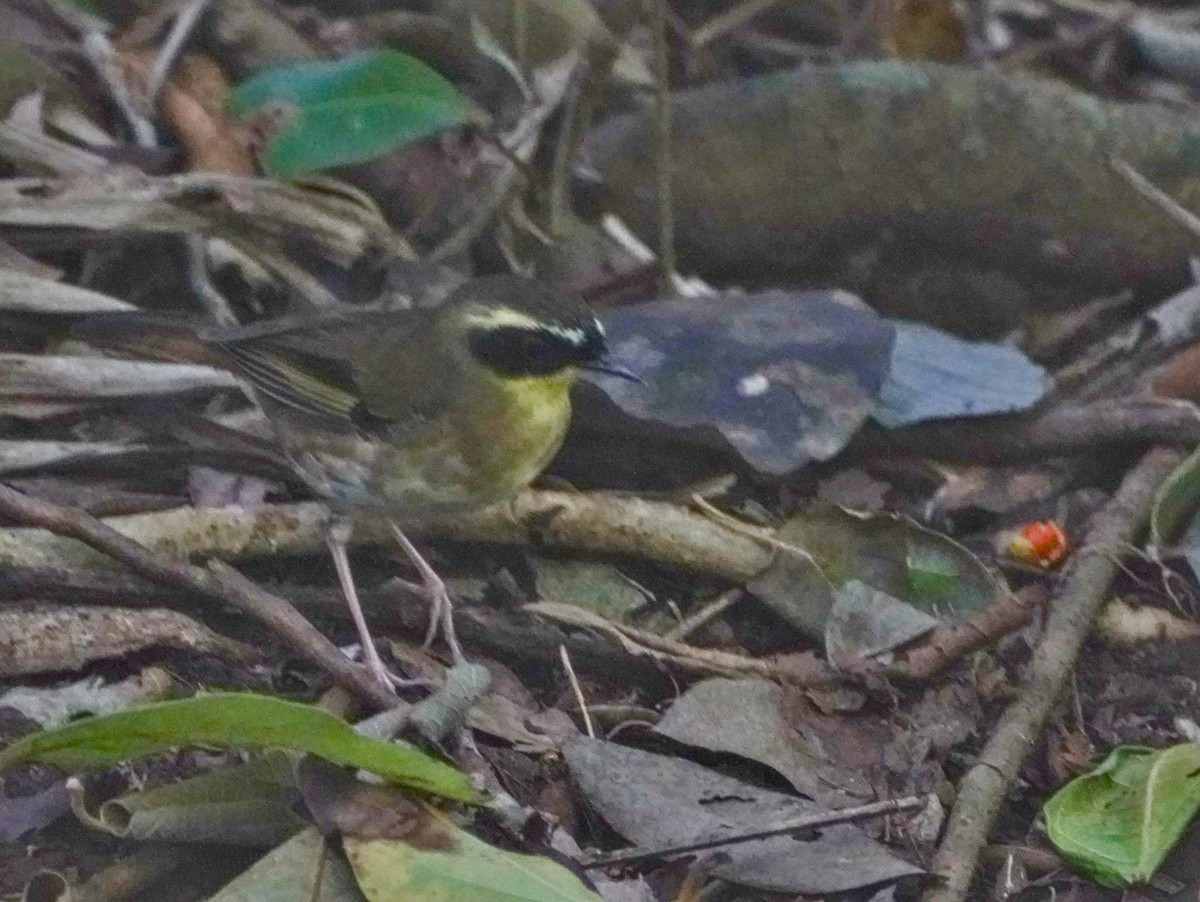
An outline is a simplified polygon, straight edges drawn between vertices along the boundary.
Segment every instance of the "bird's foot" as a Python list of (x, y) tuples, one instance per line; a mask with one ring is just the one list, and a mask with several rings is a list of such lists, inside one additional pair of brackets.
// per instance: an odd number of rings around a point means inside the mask
[(450, 650), (454, 663), (460, 663), (465, 659), (457, 640), (453, 616), (453, 606), (444, 582), (434, 574), (433, 580), (425, 583), (422, 589), (430, 603), (430, 623), (423, 645), (424, 650), (429, 648), (440, 632)]
[(420, 576), (420, 582), (408, 584), (425, 597), (430, 607), (429, 625), (422, 648), (428, 651), (440, 632), (448, 647), (454, 663), (459, 664), (466, 660), (457, 639), (453, 618), (453, 605), (444, 582), (424, 559), (395, 523), (391, 523), (398, 541)]

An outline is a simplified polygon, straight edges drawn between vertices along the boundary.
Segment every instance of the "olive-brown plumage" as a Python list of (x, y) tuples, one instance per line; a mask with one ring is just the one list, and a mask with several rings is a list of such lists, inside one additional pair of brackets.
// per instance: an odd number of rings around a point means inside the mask
[[(604, 329), (583, 304), (545, 285), (511, 276), (496, 276), (468, 281), (437, 308), (324, 315), (284, 319), (235, 328), (175, 329), (159, 333), (161, 354), (191, 343), (215, 352), (244, 377), (276, 431), (279, 443), (296, 473), (339, 514), (372, 513), (403, 523), (486, 506), (508, 499), (537, 476), (559, 449), (570, 421), (570, 388), (584, 368), (623, 374), (604, 366)], [(387, 676), (366, 632), (345, 557), (345, 529), (333, 529), (328, 540), (370, 664), (383, 680)], [(398, 538), (420, 572), (435, 609), (430, 633), (439, 621), (457, 658), (445, 588), (396, 526)], [(109, 318), (103, 330), (123, 336), (116, 343), (127, 347), (139, 344)]]

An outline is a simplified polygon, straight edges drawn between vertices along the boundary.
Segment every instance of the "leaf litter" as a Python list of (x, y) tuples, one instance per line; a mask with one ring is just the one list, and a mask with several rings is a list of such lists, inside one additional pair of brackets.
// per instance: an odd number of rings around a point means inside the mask
[[(454, 676), (413, 646), (425, 635), (424, 609), (392, 581), (398, 565), (371, 525), (356, 532), (355, 570), (397, 667), (430, 685), (407, 688), (381, 729), (427, 746), (335, 760), (378, 774), (398, 754), (460, 800), (486, 788), (492, 809), (455, 808), (325, 767), (326, 796), (263, 798), (239, 777), (287, 748), (330, 751), (351, 727), (316, 710), (287, 738), (276, 715), (231, 688), (315, 701), (329, 685), (319, 668), (297, 663), (285, 640), (208, 599), (122, 573), (79, 542), (8, 524), (0, 531), (7, 657), (3, 758), (11, 762), (0, 820), (12, 853), (0, 865), (0, 891), (22, 893), (32, 857), (72, 890), (102, 885), (128, 849), (70, 834), (62, 781), (24, 755), (103, 771), (76, 800), (83, 822), (121, 835), (194, 842), (197, 850), (265, 828), (256, 865), (227, 856), (213, 900), (322, 898), (694, 899), (705, 893), (867, 893), (909, 900), (952, 837), (945, 820), (1005, 702), (1018, 694), (1042, 626), (1038, 605), (1013, 602), (1058, 590), (1057, 574), (1013, 564), (1004, 537), (1061, 520), (1073, 547), (1140, 445), (1200, 440), (1188, 419), (1163, 420), (1155, 398), (1198, 398), (1185, 259), (1193, 238), (1127, 174), (1130, 165), (1186, 206), (1193, 125), (1167, 105), (1120, 106), (1114, 96), (1191, 104), (1190, 22), (1148, 7), (1118, 21), (1096, 9), (1036, 3), (1001, 13), (1017, 61), (1046, 22), (1099, 25), (1134, 42), (1134, 60), (1085, 45), (1043, 60), (1092, 94), (967, 62), (968, 23), (947, 5), (902, 3), (850, 34), (844, 21), (678, 3), (664, 11), (668, 104), (642, 103), (662, 76), (654, 19), (619, 2), (437, 3), (422, 11), (219, 3), (141, 12), (113, 7), (104, 25), (61, 4), (11, 0), (0, 11), (18, 39), (0, 43), (0, 449), (5, 482), (34, 497), (92, 513), (147, 512), (116, 524), (161, 555), (232, 560), (355, 652), (319, 551), (321, 516), (296, 486), (210, 424), (246, 420), (247, 404), (229, 374), (192, 365), (96, 358), (66, 339), (73, 316), (127, 309), (246, 322), (341, 304), (424, 304), (475, 269), (523, 271), (585, 289), (607, 326), (614, 355), (644, 382), (589, 384), (557, 474), (607, 493), (531, 492), (501, 516), (431, 529), (425, 541), (456, 588), (465, 637), (493, 687), (454, 702)], [(1100, 645), (1082, 656), (1069, 706), (1023, 771), (994, 833), (1027, 864), (1048, 853), (1028, 814), (1095, 750), (1145, 743), (1180, 749), (1195, 709), (1194, 632), (1155, 618), (1195, 619), (1193, 460), (1164, 484), (1153, 512), (1154, 542), (1115, 578)], [(922, 810), (739, 844), (735, 835), (803, 813), (910, 796), (924, 798)], [(1187, 810), (1147, 816), (1135, 870), (1067, 857), (1100, 883), (1146, 878), (1186, 828)], [(188, 695), (217, 720), (188, 714), (149, 741), (136, 719), (156, 716), (136, 675), (149, 662), (171, 672), (151, 693)], [(651, 857), (632, 868), (581, 869), (614, 848), (647, 851), (713, 837), (731, 841), (714, 853)], [(654, 295), (655, 250), (689, 276), (702, 271), (719, 290), (686, 298)], [(675, 240), (659, 228), (655, 193), (666, 181), (647, 130), (670, 135)], [(996, 898), (1040, 891), (979, 853)], [(789, 71), (796, 59), (849, 47), (868, 60)], [(1073, 850), (1116, 836), (1113, 824), (1074, 820)], [(1044, 428), (1071, 403), (1071, 439)], [(1156, 878), (1196, 879), (1170, 857)]]

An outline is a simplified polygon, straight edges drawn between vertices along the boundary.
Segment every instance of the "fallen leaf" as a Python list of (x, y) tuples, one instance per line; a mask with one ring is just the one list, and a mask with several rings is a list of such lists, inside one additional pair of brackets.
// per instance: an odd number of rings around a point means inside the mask
[(697, 683), (672, 704), (654, 729), (658, 733), (679, 742), (713, 751), (735, 754), (770, 767), (786, 778), (798, 792), (831, 806), (852, 804), (851, 799), (864, 799), (870, 796), (871, 788), (861, 775), (832, 761), (807, 737), (793, 728), (784, 717), (782, 709), (784, 690), (778, 684), (757, 680), (737, 680), (714, 678)]
[[(581, 736), (564, 745), (564, 757), (580, 790), (610, 826), (633, 843), (654, 848), (762, 829), (767, 825), (819, 812), (822, 807), (795, 797), (765, 790), (678, 758), (673, 758)], [(713, 875), (732, 882), (774, 892), (814, 894), (841, 892), (921, 873), (920, 869), (901, 860), (851, 825), (823, 827), (813, 839), (784, 836), (724, 846), (721, 850), (724, 860), (714, 866)]]
[(888, 375), (881, 388), (878, 406), (872, 417), (884, 427), (896, 428), (934, 419), (986, 415), (1025, 411), (1040, 401), (1052, 385), (1049, 375), (1017, 348), (1001, 343), (968, 341), (921, 323), (896, 321), (896, 335)]
[(1105, 887), (1122, 888), (1149, 880), (1200, 808), (1200, 745), (1188, 744), (1160, 750), (1134, 747), (1116, 748), (1095, 770), (1068, 783), (1046, 802), (1042, 812), (1048, 836), (1061, 854), (1077, 868)]
[(871, 413), (888, 367), (894, 330), (849, 293), (834, 291), (793, 293), (774, 291), (746, 296), (661, 301), (615, 310), (605, 317), (612, 360), (639, 375), (642, 385), (597, 376), (592, 380), (624, 415), (690, 439), (728, 445), (753, 468), (775, 475), (791, 472), (811, 461), (827, 460), (838, 454)]

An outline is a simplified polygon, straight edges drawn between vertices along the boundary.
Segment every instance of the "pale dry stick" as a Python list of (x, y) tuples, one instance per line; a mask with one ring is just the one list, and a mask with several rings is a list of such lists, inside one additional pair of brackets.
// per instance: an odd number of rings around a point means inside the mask
[(1194, 236), (1200, 237), (1200, 218), (1180, 204), (1172, 197), (1144, 176), (1129, 163), (1114, 156), (1109, 162), (1112, 169), (1129, 183), (1139, 195), (1151, 202), (1170, 218)]
[(1118, 565), (1114, 551), (1135, 541), (1147, 522), (1157, 489), (1184, 457), (1180, 451), (1156, 447), (1147, 452), (1128, 474), (1108, 504), (1095, 516), (1085, 542), (1072, 561), (1060, 595), (1050, 609), (1047, 625), (1034, 651), (1020, 696), (1007, 708), (975, 764), (960, 781), (958, 794), (932, 868), (941, 881), (923, 895), (923, 902), (962, 902), (967, 896), (982, 848), (1022, 765), (1038, 741), (1053, 708), (1064, 689), (1097, 613), (1102, 608)]
[(674, 208), (672, 182), (673, 175), (672, 144), (672, 112), (670, 88), (669, 53), (669, 23), (666, 5), (669, 0), (649, 0), (653, 7), (653, 28), (656, 63), (655, 98), (656, 146), (658, 236), (661, 291), (665, 293), (671, 290), (676, 264), (673, 212)]
[(210, 239), (198, 234), (190, 234), (185, 237), (184, 242), (187, 255), (187, 273), (190, 286), (209, 314), (215, 324), (227, 326), (238, 325), (238, 320), (227, 300), (217, 288), (212, 280), (209, 270), (206, 246)]
[(694, 612), (664, 634), (665, 638), (675, 640), (683, 640), (687, 638), (693, 633), (710, 623), (723, 614), (743, 597), (745, 593), (741, 587), (723, 591), (713, 600), (703, 605), (699, 611)]
[(194, 30), (200, 19), (212, 0), (189, 0), (176, 15), (170, 31), (157, 56), (147, 81), (146, 89), (149, 105), (154, 106), (158, 94), (166, 80), (184, 45)]
[[(426, 536), (509, 545), (530, 545), (633, 557), (736, 583), (751, 580), (771, 564), (774, 555), (760, 540), (748, 538), (678, 505), (610, 494), (528, 490), (509, 503), (445, 522), (421, 524), (419, 531)], [(106, 521), (113, 529), (147, 547), (180, 555), (232, 559), (269, 554), (315, 554), (324, 549), (323, 525), (328, 519), (326, 507), (317, 503), (264, 506), (254, 511), (182, 508), (173, 511), (114, 518)], [(0, 567), (55, 567), (68, 570), (114, 569), (107, 557), (69, 540), (28, 529), (0, 529)], [(386, 524), (365, 520), (355, 528), (354, 544), (394, 545), (394, 539)]]
[(850, 447), (854, 458), (892, 457), (900, 452), (946, 460), (991, 464), (1042, 461), (1047, 457), (1095, 453), (1100, 448), (1200, 443), (1200, 412), (1194, 404), (1170, 399), (1148, 398), (1121, 398), (1058, 405), (1033, 415), (1005, 415), (978, 418), (965, 430), (961, 422), (941, 421), (924, 423), (887, 432), (869, 429), (859, 433)]
[(1156, 13), (1148, 11), (1146, 7), (1126, 2), (1110, 2), (1110, 0), (1093, 0), (1052, 0), (1053, 5), (1072, 12), (1081, 13), (1112, 21), (1121, 21), (1135, 17), (1149, 18), (1179, 28), (1185, 28), (1195, 26), (1200, 10), (1184, 10), (1172, 13)]
[(649, 849), (640, 849), (598, 857), (582, 863), (583, 868), (591, 869), (615, 865), (624, 865), (783, 835), (791, 834), (810, 829), (845, 823), (916, 809), (927, 803), (922, 797), (910, 796), (899, 799), (873, 803), (798, 817), (789, 821), (758, 830), (688, 843)]
[[(657, 265), (657, 258), (653, 250), (634, 234), (620, 218), (612, 214), (605, 214), (601, 220), (601, 227), (605, 234), (619, 245), (640, 263)], [(718, 294), (715, 289), (696, 276), (683, 277), (675, 271), (672, 275), (670, 290), (674, 295), (684, 297), (706, 297)]]
[(568, 678), (569, 683), (574, 694), (583, 719), (587, 734), (591, 738), (595, 738), (595, 731), (584, 695), (565, 645), (559, 645), (560, 657)]
[(85, 55), (129, 125), (137, 145), (143, 148), (156, 148), (158, 143), (156, 130), (150, 119), (145, 116), (117, 70), (113, 46), (104, 34), (98, 31), (85, 34), (81, 45)]
[(565, 229), (570, 202), (568, 197), (571, 165), (575, 155), (579, 130), (587, 124), (580, 122), (580, 94), (583, 86), (580, 80), (569, 88), (564, 98), (561, 124), (554, 145), (550, 173), (548, 196), (547, 229), (551, 235), (562, 235)]
[(527, 0), (516, 0), (511, 6), (511, 14), (514, 55), (516, 63), (520, 72), (527, 73), (529, 68), (528, 35), (528, 22), (529, 10)]
[(788, 0), (745, 0), (731, 8), (710, 18), (691, 32), (690, 43), (693, 49), (699, 50), (756, 17), (783, 3)]

